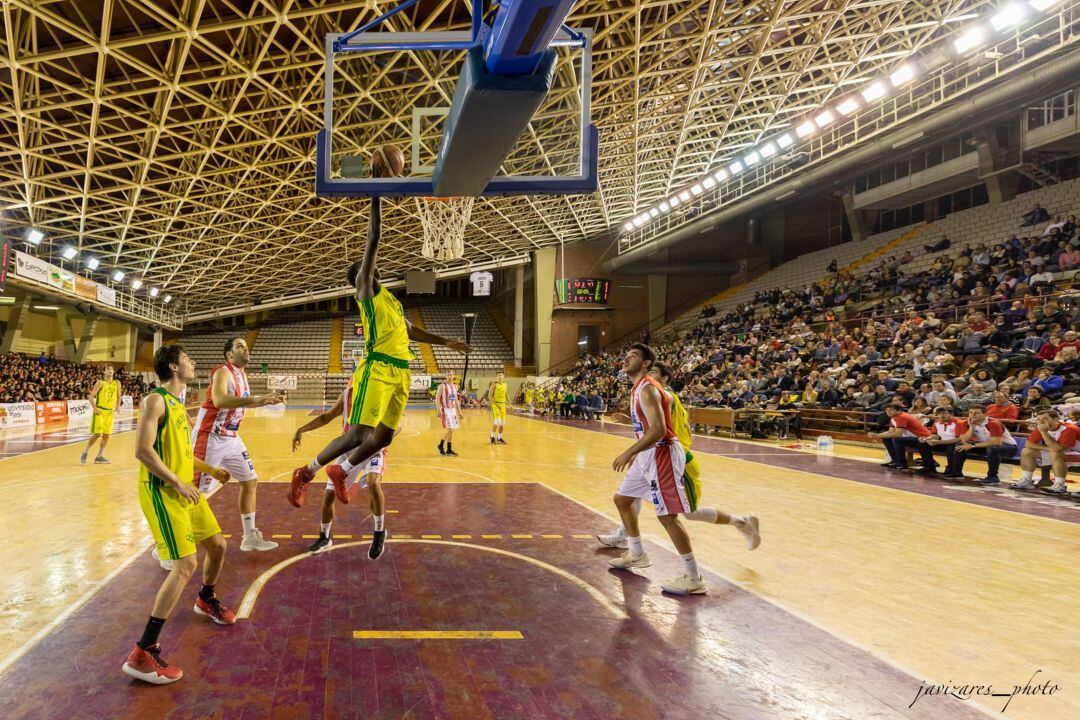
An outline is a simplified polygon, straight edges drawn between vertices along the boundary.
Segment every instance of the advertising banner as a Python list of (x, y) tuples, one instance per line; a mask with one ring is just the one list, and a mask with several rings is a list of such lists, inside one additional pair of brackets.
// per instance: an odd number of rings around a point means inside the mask
[(75, 284), (76, 294), (81, 297), (93, 300), (97, 300), (97, 283), (81, 276), (75, 276)]
[(431, 375), (413, 375), (411, 381), (410, 390), (418, 391), (420, 390), (425, 391), (429, 389), (431, 385)]
[(268, 375), (267, 380), (267, 386), (268, 390), (297, 390), (297, 376), (293, 375)]
[(133, 415), (133, 396), (127, 395), (123, 395), (120, 400), (120, 402), (117, 413), (123, 416), (129, 415)]
[(90, 419), (92, 416), (92, 407), (88, 400), (69, 400), (67, 403), (67, 414), (70, 419), (76, 419), (81, 418)]
[(27, 402), (25, 403), (14, 403), (0, 404), (0, 428), (11, 428), (27, 426), (32, 426), (36, 424), (36, 407), (34, 402)]
[(36, 420), (37, 424), (44, 424), (67, 419), (67, 404), (63, 401), (36, 402)]
[(44, 284), (48, 284), (49, 272), (49, 263), (30, 255), (18, 251), (15, 253), (16, 259), (16, 265), (15, 269), (16, 275), (30, 279)]
[(105, 305), (116, 307), (116, 294), (115, 290), (104, 285), (98, 284), (96, 288), (96, 297), (97, 301)]

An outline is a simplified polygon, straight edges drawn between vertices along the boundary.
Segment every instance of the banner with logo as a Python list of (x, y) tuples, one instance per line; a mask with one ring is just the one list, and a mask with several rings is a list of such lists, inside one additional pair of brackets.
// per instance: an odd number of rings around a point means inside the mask
[(97, 301), (105, 305), (116, 307), (116, 294), (115, 290), (104, 285), (98, 284), (96, 288), (96, 297)]
[(16, 266), (15, 271), (18, 276), (27, 278), (44, 284), (48, 283), (50, 264), (45, 261), (22, 252), (17, 251), (15, 254), (16, 258)]
[(49, 265), (49, 285), (66, 291), (71, 293), (75, 293), (75, 275), (71, 272), (54, 265)]
[(36, 402), (36, 420), (37, 424), (44, 424), (61, 420), (66, 420), (67, 416), (67, 404), (63, 401)]
[(288, 390), (293, 391), (297, 389), (297, 376), (293, 375), (267, 375), (267, 388), (272, 391), (281, 390)]
[(0, 292), (2, 292), (6, 283), (9, 261), (12, 251), (11, 241), (5, 237), (0, 240)]
[(67, 403), (67, 414), (70, 419), (84, 418), (89, 419), (92, 417), (92, 408), (89, 400), (69, 400)]
[(134, 410), (133, 401), (133, 396), (127, 395), (122, 395), (120, 401), (118, 411), (120, 415), (133, 415)]
[(431, 383), (431, 375), (412, 375), (410, 389), (412, 391), (426, 391), (430, 389)]
[(75, 276), (75, 288), (77, 296), (92, 300), (97, 300), (97, 283), (81, 276)]
[(36, 424), (36, 404), (32, 402), (27, 402), (23, 403), (12, 403), (0, 404), (0, 428), (11, 428), (27, 426), (32, 426)]

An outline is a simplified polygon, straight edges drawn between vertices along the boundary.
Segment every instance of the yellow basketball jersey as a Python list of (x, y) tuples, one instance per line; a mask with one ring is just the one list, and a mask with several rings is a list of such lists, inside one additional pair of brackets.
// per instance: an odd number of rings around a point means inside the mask
[[(165, 402), (165, 412), (158, 426), (154, 448), (166, 466), (183, 481), (192, 482), (194, 478), (193, 451), (187, 413), (182, 402), (166, 390), (160, 387), (152, 391), (161, 395)], [(152, 474), (145, 465), (140, 465), (140, 481), (163, 483), (166, 481)]]
[(527, 404), (532, 404), (534, 397), (534, 390), (530, 389), (526, 389), (524, 392), (524, 399)]
[(505, 404), (507, 400), (506, 382), (503, 383), (494, 383), (493, 385), (491, 401), (495, 403)]
[(99, 409), (106, 410), (113, 410), (116, 408), (118, 399), (120, 394), (120, 385), (118, 380), (106, 381), (102, 380), (100, 388), (94, 401), (94, 405)]
[(680, 443), (686, 451), (690, 450), (692, 439), (689, 423), (688, 413), (678, 396), (668, 388), (666, 391), (670, 399), (670, 412), (673, 428)]
[(408, 328), (401, 303), (385, 287), (381, 287), (373, 298), (358, 300), (365, 339), (365, 356), (375, 360), (382, 356), (401, 361), (407, 361), (413, 357), (409, 349)]

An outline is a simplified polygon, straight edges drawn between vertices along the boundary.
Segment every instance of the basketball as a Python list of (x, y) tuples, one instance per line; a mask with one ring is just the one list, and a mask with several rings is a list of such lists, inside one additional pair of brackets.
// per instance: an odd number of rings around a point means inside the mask
[(387, 144), (375, 150), (372, 155), (372, 174), (376, 177), (400, 177), (404, 171), (405, 161), (404, 154), (398, 146), (391, 144)]

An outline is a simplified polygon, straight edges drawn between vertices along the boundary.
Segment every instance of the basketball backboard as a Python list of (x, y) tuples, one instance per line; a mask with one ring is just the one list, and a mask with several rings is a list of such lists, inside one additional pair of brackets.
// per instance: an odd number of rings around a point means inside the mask
[[(318, 133), (316, 193), (325, 196), (430, 196), (436, 194), (433, 182), (456, 90), (470, 49), (483, 41), (486, 25), (466, 30), (388, 32), (385, 28), (375, 31), (375, 22), (350, 33), (332, 33), (326, 36), (324, 129)], [(572, 194), (593, 192), (597, 181), (597, 130), (591, 122), (591, 30), (577, 32), (561, 26), (548, 47), (555, 52), (552, 84), (512, 148), (479, 195)], [(396, 144), (405, 154), (405, 176), (398, 178), (375, 178), (370, 175), (370, 153), (385, 144)], [(494, 131), (501, 117), (489, 117)], [(476, 154), (485, 152), (481, 143)]]

